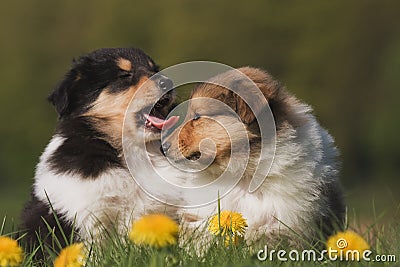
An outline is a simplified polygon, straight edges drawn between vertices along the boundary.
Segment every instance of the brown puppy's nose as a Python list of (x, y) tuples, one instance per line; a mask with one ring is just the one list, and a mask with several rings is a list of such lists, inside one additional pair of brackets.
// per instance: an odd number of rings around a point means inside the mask
[(165, 156), (166, 156), (167, 152), (171, 146), (171, 143), (167, 142), (166, 142), (162, 144), (160, 148), (161, 153)]
[(201, 152), (199, 151), (195, 152), (193, 152), (189, 155), (184, 157), (187, 159), (192, 161), (196, 161), (196, 160), (200, 159), (201, 155)]

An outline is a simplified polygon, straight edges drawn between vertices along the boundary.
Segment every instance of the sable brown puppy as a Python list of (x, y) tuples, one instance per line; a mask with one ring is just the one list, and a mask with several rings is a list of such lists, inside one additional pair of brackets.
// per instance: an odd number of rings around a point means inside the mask
[[(97, 235), (102, 229), (111, 230), (125, 230), (132, 218), (136, 218), (144, 213), (165, 212), (165, 207), (149, 198), (133, 180), (126, 166), (122, 151), (122, 134), (125, 112), (134, 95), (136, 100), (127, 118), (126, 125), (127, 133), (126, 140), (134, 145), (144, 135), (145, 140), (149, 142), (160, 139), (161, 128), (172, 121), (163, 120), (173, 101), (172, 82), (166, 77), (160, 75), (152, 76), (158, 72), (158, 67), (153, 60), (140, 49), (128, 48), (111, 48), (97, 50), (81, 57), (75, 61), (71, 69), (49, 98), (59, 115), (56, 131), (41, 157), (36, 169), (31, 201), (27, 204), (22, 217), (22, 230), (28, 234), (27, 239), (34, 243), (38, 234), (42, 240), (51, 244), (51, 230), (58, 237), (59, 241), (64, 242), (56, 218), (67, 237), (71, 235), (73, 227), (76, 232), (76, 237), (87, 240)], [(144, 110), (154, 105), (149, 114), (145, 114)], [(141, 160), (141, 155), (137, 154), (137, 160)], [(145, 88), (138, 91), (141, 86)]]
[[(245, 237), (249, 240), (255, 240), (264, 235), (270, 236), (281, 235), (296, 237), (293, 231), (309, 240), (319, 236), (321, 230), (325, 235), (342, 226), (345, 210), (341, 188), (338, 178), (338, 153), (331, 136), (320, 126), (311, 112), (311, 108), (287, 92), (284, 87), (263, 70), (246, 67), (238, 70), (252, 80), (265, 97), (266, 102), (258, 98), (252, 98), (248, 104), (235, 93), (226, 88), (215, 84), (223, 84), (230, 88), (236, 88), (241, 95), (252, 94), (249, 89), (253, 84), (237, 75), (237, 70), (230, 71), (212, 78), (209, 82), (198, 85), (192, 92), (186, 122), (176, 129), (163, 143), (164, 154), (179, 163), (184, 158), (194, 161), (209, 157), (214, 157), (210, 166), (204, 171), (199, 173), (194, 184), (210, 182), (210, 177), (215, 180), (224, 170), (234, 174), (245, 168), (244, 175), (234, 189), (221, 199), (221, 209), (241, 212), (247, 220), (249, 227)], [(260, 154), (261, 136), (258, 122), (255, 115), (268, 106), (272, 112), (276, 129), (276, 147), (275, 156), (267, 177), (259, 189), (252, 193), (248, 191), (252, 176), (257, 166)], [(203, 223), (215, 212), (216, 204), (211, 206), (195, 209), (182, 209), (183, 219), (194, 228)], [(231, 169), (225, 170), (228, 165), (232, 148), (240, 147), (246, 140), (235, 133), (243, 129), (243, 124), (247, 133), (245, 137), (250, 142), (250, 157), (247, 165), (243, 167), (244, 157), (231, 164)], [(208, 102), (209, 98), (218, 100), (227, 105), (238, 115), (239, 119), (218, 111), (219, 107)], [(206, 144), (200, 149), (202, 140), (212, 140), (216, 149), (215, 153), (208, 153), (209, 149)], [(270, 151), (269, 156), (274, 156), (274, 151)], [(261, 166), (262, 169), (270, 166)]]

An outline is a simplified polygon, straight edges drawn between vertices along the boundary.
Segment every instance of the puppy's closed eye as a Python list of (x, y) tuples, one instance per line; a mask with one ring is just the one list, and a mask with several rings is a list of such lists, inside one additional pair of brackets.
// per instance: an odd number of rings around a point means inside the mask
[(121, 79), (125, 78), (128, 78), (133, 77), (133, 73), (130, 71), (120, 71), (118, 75), (118, 78), (123, 78)]

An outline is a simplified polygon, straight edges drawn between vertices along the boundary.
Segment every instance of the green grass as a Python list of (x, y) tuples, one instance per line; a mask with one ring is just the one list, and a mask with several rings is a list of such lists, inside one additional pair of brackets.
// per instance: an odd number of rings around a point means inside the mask
[[(261, 241), (251, 246), (245, 244), (233, 245), (227, 247), (217, 238), (207, 243), (207, 249), (200, 256), (198, 252), (198, 241), (204, 232), (200, 230), (183, 244), (161, 249), (152, 248), (147, 246), (138, 246), (134, 244), (125, 236), (108, 233), (103, 242), (95, 244), (86, 244), (88, 259), (85, 266), (199, 266), (321, 266), (400, 266), (400, 223), (396, 218), (399, 211), (399, 207), (390, 214), (391, 220), (386, 220), (382, 223), (385, 214), (374, 214), (375, 221), (368, 225), (358, 223), (356, 214), (350, 216), (350, 228), (364, 237), (371, 246), (372, 255), (369, 257), (374, 260), (376, 255), (395, 255), (397, 262), (352, 262), (321, 260), (315, 262), (303, 261), (294, 262), (289, 260), (285, 262), (277, 259), (276, 252), (273, 260), (261, 261), (257, 259), (257, 252), (267, 244), (269, 240)], [(35, 252), (26, 254), (22, 266), (52, 266), (57, 253), (42, 244)], [(35, 261), (35, 253), (45, 249), (49, 255), (48, 259), (44, 262)], [(0, 235), (15, 236), (16, 232), (5, 232), (6, 217), (0, 223)], [(268, 247), (269, 253), (273, 249), (283, 249), (288, 252), (292, 249), (281, 245), (277, 247)], [(305, 249), (312, 249), (305, 244)]]

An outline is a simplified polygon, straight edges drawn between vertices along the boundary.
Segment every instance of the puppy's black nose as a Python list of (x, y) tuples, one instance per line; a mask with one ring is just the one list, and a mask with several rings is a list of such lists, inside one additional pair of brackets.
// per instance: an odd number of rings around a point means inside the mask
[(195, 161), (199, 159), (200, 159), (201, 155), (201, 152), (199, 151), (195, 152), (193, 152), (189, 155), (184, 157), (189, 160)]
[(162, 144), (160, 148), (162, 154), (165, 156), (168, 150), (171, 146), (171, 144), (172, 143), (166, 142)]
[(158, 82), (159, 88), (162, 90), (169, 90), (173, 88), (173, 84), (172, 80), (169, 79), (165, 77), (161, 77)]

